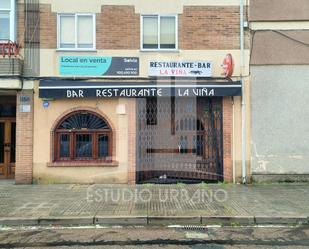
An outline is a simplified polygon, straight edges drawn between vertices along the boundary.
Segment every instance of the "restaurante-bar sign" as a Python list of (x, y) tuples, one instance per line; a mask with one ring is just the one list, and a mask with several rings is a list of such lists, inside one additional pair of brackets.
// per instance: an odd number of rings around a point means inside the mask
[(150, 61), (149, 64), (149, 76), (164, 76), (173, 77), (171, 76), (180, 77), (211, 77), (212, 75), (212, 63), (209, 61), (154, 61)]
[(172, 84), (152, 84), (145, 82), (126, 83), (114, 81), (112, 82), (99, 82), (63, 80), (41, 80), (39, 88), (39, 98), (57, 99), (64, 98), (104, 98), (121, 97), (130, 98), (165, 97), (175, 96), (176, 97), (204, 97), (227, 96), (241, 96), (241, 86), (240, 82), (234, 83), (186, 83), (188, 84), (181, 83), (170, 85)]

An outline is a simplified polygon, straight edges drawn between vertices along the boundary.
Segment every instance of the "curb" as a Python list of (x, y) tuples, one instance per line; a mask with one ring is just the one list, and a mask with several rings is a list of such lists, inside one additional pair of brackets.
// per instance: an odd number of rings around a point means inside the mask
[(294, 217), (270, 217), (256, 216), (255, 219), (255, 224), (258, 225), (308, 225), (309, 223), (309, 217), (304, 216)]
[(201, 223), (201, 217), (197, 216), (174, 216), (176, 217), (170, 216), (149, 216), (148, 219), (148, 225), (200, 225)]
[(95, 216), (93, 220), (94, 223), (92, 224), (105, 225), (147, 225), (147, 217), (145, 216), (135, 217), (131, 216), (119, 216), (115, 217), (107, 216)]
[(39, 225), (38, 218), (34, 217), (28, 218), (21, 218), (17, 217), (11, 218), (13, 217), (10, 217), (6, 218), (0, 218), (0, 226), (37, 226)]
[(132, 226), (137, 225), (148, 226), (187, 225), (209, 225), (232, 226), (242, 226), (265, 225), (309, 225), (309, 217), (305, 216), (281, 216), (276, 217), (258, 216), (94, 216), (88, 216), (84, 217), (29, 217), (31, 218), (15, 217), (0, 217), (0, 226), (39, 226), (58, 225), (69, 226), (74, 225), (78, 226), (91, 225), (115, 225)]
[(72, 225), (93, 225), (94, 223), (94, 218), (91, 216), (87, 216), (89, 217), (40, 217), (38, 220), (38, 225), (61, 225), (65, 226)]
[(203, 216), (201, 217), (202, 221), (202, 225), (218, 225), (229, 226), (250, 225), (255, 225), (255, 220), (254, 216), (223, 216), (211, 217)]

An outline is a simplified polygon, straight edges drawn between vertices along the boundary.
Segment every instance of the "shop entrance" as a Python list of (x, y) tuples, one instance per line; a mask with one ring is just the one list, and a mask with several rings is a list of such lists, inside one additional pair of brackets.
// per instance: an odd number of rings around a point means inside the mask
[(16, 132), (16, 122), (14, 118), (5, 118), (7, 119), (0, 118), (0, 179), (5, 179), (14, 178), (15, 172), (15, 152)]
[(214, 98), (201, 97), (197, 98), (183, 97), (171, 97), (167, 98), (160, 97), (156, 98), (149, 98), (137, 99), (137, 183), (175, 183), (180, 182), (191, 183), (204, 181), (207, 182), (214, 182), (223, 180), (223, 159), (222, 104), (222, 98)]
[(0, 107), (0, 179), (9, 179), (14, 178), (15, 172), (15, 160), (16, 154), (15, 150), (16, 144), (16, 96), (12, 97), (1, 96)]

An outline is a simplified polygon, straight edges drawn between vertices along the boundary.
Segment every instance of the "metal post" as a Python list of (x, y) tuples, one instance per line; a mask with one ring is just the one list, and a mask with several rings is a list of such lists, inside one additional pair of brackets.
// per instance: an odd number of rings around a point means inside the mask
[(242, 87), (242, 183), (246, 184), (246, 103), (245, 88), (243, 76), (244, 58), (244, 5), (243, 0), (240, 0), (240, 54), (240, 72)]

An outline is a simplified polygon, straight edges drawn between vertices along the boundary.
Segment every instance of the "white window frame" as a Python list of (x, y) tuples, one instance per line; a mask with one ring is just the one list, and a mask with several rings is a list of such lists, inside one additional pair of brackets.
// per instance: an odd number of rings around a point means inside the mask
[[(64, 51), (92, 51), (96, 50), (96, 15), (92, 13), (57, 13), (57, 50)], [(91, 48), (78, 48), (77, 37), (77, 22), (78, 16), (91, 16), (93, 21), (93, 47)], [(60, 17), (62, 16), (73, 16), (75, 19), (75, 47), (73, 48), (61, 48), (60, 45)]]
[[(140, 50), (143, 51), (178, 51), (178, 15), (174, 14), (163, 14), (165, 15), (157, 14), (142, 14), (140, 20), (140, 28), (141, 26), (140, 34)], [(151, 49), (149, 48), (143, 48), (143, 35), (144, 25), (143, 18), (145, 17), (157, 17), (158, 25), (158, 48)], [(160, 26), (160, 21), (161, 17), (174, 17), (175, 19), (175, 48), (171, 49), (172, 48), (161, 48), (160, 34), (161, 24)]]
[(1, 7), (0, 11), (9, 11), (10, 13), (10, 33), (9, 40), (13, 41), (14, 43), (16, 40), (16, 0), (10, 0), (10, 9), (2, 9)]

